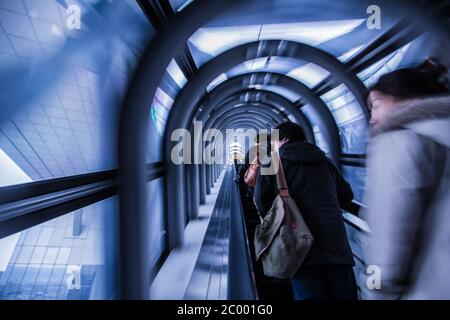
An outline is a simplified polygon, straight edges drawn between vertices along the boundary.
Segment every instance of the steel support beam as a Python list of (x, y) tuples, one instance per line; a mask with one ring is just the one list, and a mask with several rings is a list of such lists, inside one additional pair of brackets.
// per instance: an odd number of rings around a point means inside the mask
[[(218, 1), (196, 0), (176, 16), (168, 27), (160, 31), (148, 44), (137, 67), (129, 86), (120, 117), (118, 141), (119, 147), (118, 154), (120, 173), (120, 216), (119, 220), (120, 236), (120, 299), (149, 299), (150, 274), (148, 263), (148, 241), (149, 233), (147, 221), (147, 197), (145, 173), (145, 161), (147, 144), (148, 116), (152, 100), (158, 86), (175, 52), (179, 52), (186, 44), (187, 39), (203, 24), (219, 13), (232, 12), (243, 3), (253, 2), (249, 0), (230, 0), (226, 2)], [(171, 215), (168, 219), (168, 242), (169, 249), (182, 244), (182, 240), (184, 228), (184, 219), (172, 207), (167, 198), (165, 213)], [(165, 181), (176, 181), (177, 177), (172, 170), (168, 170)], [(167, 188), (170, 183), (166, 183), (166, 192), (177, 196), (177, 185), (173, 190)], [(175, 203), (182, 204), (181, 194)], [(167, 163), (171, 163), (170, 156), (165, 159)]]

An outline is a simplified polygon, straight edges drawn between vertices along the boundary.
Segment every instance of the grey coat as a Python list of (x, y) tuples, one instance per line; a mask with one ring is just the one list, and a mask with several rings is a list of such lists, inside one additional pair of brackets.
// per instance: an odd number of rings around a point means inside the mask
[(368, 159), (367, 190), (364, 201), (368, 208), (361, 212), (361, 217), (367, 221), (372, 232), (361, 239), (366, 264), (379, 266), (381, 273), (381, 289), (368, 289), (366, 285), (367, 275), (362, 275), (362, 299), (450, 299), (450, 125), (450, 96), (443, 96), (416, 100), (398, 110), (381, 129), (369, 146)]

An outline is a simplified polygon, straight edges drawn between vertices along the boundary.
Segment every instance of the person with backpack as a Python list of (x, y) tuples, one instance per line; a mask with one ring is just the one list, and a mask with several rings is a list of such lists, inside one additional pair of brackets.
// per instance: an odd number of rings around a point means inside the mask
[[(289, 194), (297, 206), (309, 231), (314, 239), (312, 245), (298, 270), (291, 278), (295, 299), (302, 300), (348, 300), (357, 299), (357, 287), (353, 271), (354, 261), (345, 230), (341, 209), (352, 208), (353, 191), (335, 166), (318, 147), (307, 142), (302, 128), (294, 123), (286, 122), (274, 128), (278, 131), (279, 140), (271, 139), (273, 150), (278, 154), (281, 161)], [(259, 172), (254, 193), (254, 200), (257, 208), (262, 218), (271, 210), (273, 203), (279, 192), (275, 175), (267, 175)], [(262, 166), (269, 167), (269, 163)]]

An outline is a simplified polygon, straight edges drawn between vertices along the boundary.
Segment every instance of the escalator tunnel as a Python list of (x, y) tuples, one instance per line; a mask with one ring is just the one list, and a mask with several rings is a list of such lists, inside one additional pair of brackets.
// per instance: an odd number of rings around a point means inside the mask
[[(0, 69), (2, 87), (0, 121), (2, 168), (25, 178), (4, 178), (0, 190), (0, 247), (4, 256), (0, 267), (0, 299), (230, 299), (293, 300), (290, 281), (266, 277), (254, 256), (253, 237), (260, 220), (251, 195), (244, 185), (235, 183), (238, 172), (235, 162), (243, 159), (256, 132), (271, 129), (284, 122), (294, 122), (303, 128), (307, 141), (321, 148), (351, 184), (355, 195), (353, 212), (342, 212), (355, 263), (355, 274), (362, 273), (365, 267), (358, 236), (371, 230), (358, 215), (364, 191), (366, 146), (370, 137), (368, 123), (370, 116), (366, 101), (368, 88), (384, 73), (411, 65), (433, 55), (448, 65), (448, 1), (380, 1), (374, 10), (371, 1), (285, 0), (257, 1), (249, 0), (211, 1), (139, 0), (87, 2), (73, 0), (87, 13), (82, 22), (91, 32), (71, 30), (57, 36), (68, 38), (53, 49), (56, 53), (36, 58), (39, 64), (20, 63)], [(81, 93), (98, 90), (95, 102), (80, 98), (82, 120), (91, 126), (87, 135), (97, 136), (95, 143), (83, 144), (79, 129), (72, 123), (67, 132), (78, 148), (65, 148), (59, 130), (51, 131), (56, 139), (53, 144), (65, 152), (64, 158), (48, 159), (37, 145), (54, 139), (43, 131), (30, 139), (20, 120), (35, 123), (37, 103), (55, 128), (63, 122), (50, 117), (51, 103), (38, 102), (45, 96), (57, 97), (60, 110), (71, 120), (77, 85)], [(8, 2), (0, 4), (0, 43), (2, 55), (20, 55), (11, 30), (19, 21), (12, 16), (20, 13), (35, 24), (33, 33), (23, 22), (24, 37), (35, 37), (40, 51), (45, 49), (43, 37), (48, 30), (36, 22), (37, 18), (53, 19), (35, 2), (18, 7)], [(73, 157), (85, 162), (85, 167), (64, 171), (63, 166)], [(49, 1), (60, 13), (69, 8), (65, 1)], [(67, 69), (77, 70), (75, 83), (67, 85)], [(372, 13), (381, 8), (381, 25), (374, 24)], [(87, 86), (81, 85), (81, 70), (88, 75)], [(102, 245), (87, 248), (91, 236)], [(8, 39), (13, 47), (10, 51), (3, 39)], [(19, 90), (8, 90), (29, 82)], [(59, 20), (52, 28), (57, 31)]]

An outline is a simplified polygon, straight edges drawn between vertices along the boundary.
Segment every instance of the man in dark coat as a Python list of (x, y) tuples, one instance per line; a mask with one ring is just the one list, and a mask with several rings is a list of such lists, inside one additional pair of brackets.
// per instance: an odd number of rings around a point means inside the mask
[[(356, 283), (352, 267), (354, 264), (353, 257), (346, 234), (341, 209), (352, 208), (353, 193), (349, 183), (345, 181), (338, 170), (318, 147), (305, 141), (305, 136), (302, 128), (295, 124), (287, 122), (278, 126), (279, 141), (272, 141), (274, 149), (279, 152), (286, 178), (290, 194), (302, 213), (304, 219), (314, 238), (313, 244), (302, 266), (291, 280), (296, 299), (302, 300), (311, 299), (357, 299)], [(277, 193), (276, 179), (274, 175), (265, 175), (259, 174), (254, 194), (254, 199), (259, 213), (263, 216), (268, 212)]]

